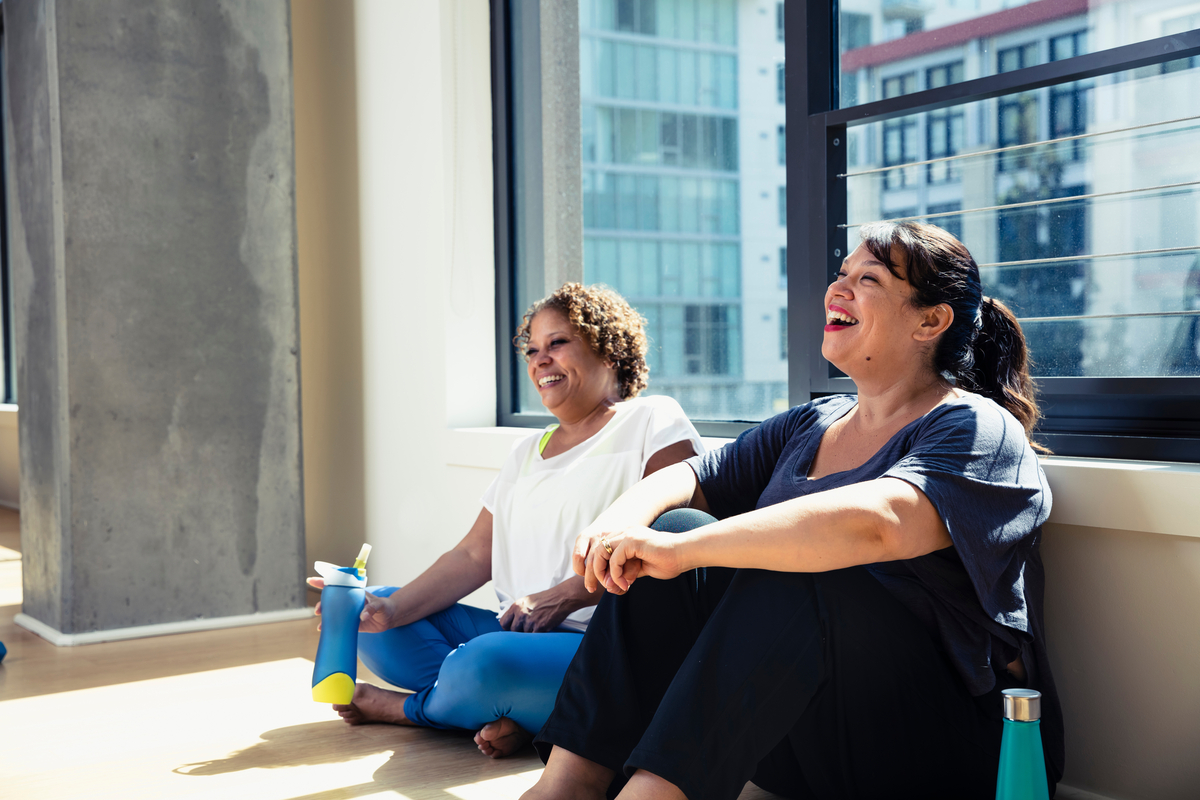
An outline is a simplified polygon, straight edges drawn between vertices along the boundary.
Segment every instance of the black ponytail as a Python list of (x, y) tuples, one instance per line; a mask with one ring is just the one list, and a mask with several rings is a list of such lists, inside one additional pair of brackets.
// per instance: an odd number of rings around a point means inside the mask
[[(1029, 372), (1028, 352), (1023, 332), (1011, 311), (1001, 301), (983, 297), (978, 267), (970, 252), (958, 239), (939, 227), (913, 222), (881, 222), (863, 226), (860, 233), (864, 246), (895, 275), (913, 286), (912, 303), (921, 309), (946, 304), (955, 315), (950, 327), (939, 337), (932, 356), (934, 372), (952, 376), (957, 386), (993, 400), (1010, 412), (1030, 435), (1040, 416), (1035, 397), (1037, 391)], [(902, 275), (895, 261), (901, 255)], [(1045, 448), (1033, 442), (1034, 448), (1049, 453)]]
[(1037, 424), (1040, 414), (1036, 401), (1036, 388), (1029, 371), (1028, 351), (1023, 333), (1013, 313), (999, 300), (984, 297), (981, 304), (979, 326), (972, 345), (972, 365), (969, 371), (955, 377), (958, 385), (992, 399), (1007, 409), (1023, 425), (1028, 435)]

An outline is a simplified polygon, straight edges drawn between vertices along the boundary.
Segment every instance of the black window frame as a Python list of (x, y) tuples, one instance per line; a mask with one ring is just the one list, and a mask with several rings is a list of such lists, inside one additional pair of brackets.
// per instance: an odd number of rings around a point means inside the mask
[[(788, 16), (789, 65), (786, 123), (790, 130), (788, 160), (807, 180), (789, 182), (789, 241), (789, 308), (816, 308), (845, 255), (849, 236), (845, 227), (846, 189), (838, 175), (846, 171), (846, 128), (1033, 90), (1200, 55), (1200, 29), (1168, 36), (841, 109), (835, 107), (838, 94), (836, 5), (816, 0), (794, 0)], [(1051, 377), (1038, 379), (1039, 399), (1044, 417), (1035, 437), (1060, 455), (1183, 462), (1200, 462), (1200, 377), (1111, 378), (1107, 377)], [(850, 379), (836, 376), (820, 354), (820, 327), (793, 325), (789, 331), (789, 397), (793, 405), (831, 394), (856, 391)]]
[[(788, 169), (805, 178), (787, 181), (788, 266), (787, 303), (789, 309), (818, 309), (826, 287), (847, 253), (846, 189), (838, 175), (847, 172), (847, 128), (1080, 81), (1103, 75), (1200, 56), (1200, 29), (1091, 53), (839, 109), (837, 4), (818, 0), (789, 0), (784, 32), (789, 56), (780, 66), (785, 70)], [(1043, 420), (1035, 437), (1059, 455), (1200, 463), (1200, 377), (1111, 378), (1107, 377), (1050, 377), (1038, 379)], [(513, 77), (509, 69), (510, 35), (507, 10), (512, 0), (492, 0), (494, 192), (496, 252), (497, 418), (500, 425), (535, 427), (552, 420), (547, 413), (517, 413), (517, 381), (523, 378), (510, 338), (522, 311), (514, 308), (512, 267), (515, 263), (512, 131), (510, 113)], [(822, 359), (820, 315), (791, 312), (790, 321), (808, 320), (812, 323), (787, 325), (789, 402), (795, 406), (829, 394), (854, 393), (857, 387)], [(703, 436), (735, 436), (756, 422), (697, 422)]]

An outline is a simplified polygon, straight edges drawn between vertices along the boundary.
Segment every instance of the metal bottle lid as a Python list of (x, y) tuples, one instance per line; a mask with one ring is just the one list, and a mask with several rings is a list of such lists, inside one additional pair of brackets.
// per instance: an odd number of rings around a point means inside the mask
[(1002, 690), (1003, 700), (1003, 712), (1006, 719), (1017, 721), (1035, 721), (1040, 720), (1041, 710), (1041, 693), (1035, 690), (1016, 688)]

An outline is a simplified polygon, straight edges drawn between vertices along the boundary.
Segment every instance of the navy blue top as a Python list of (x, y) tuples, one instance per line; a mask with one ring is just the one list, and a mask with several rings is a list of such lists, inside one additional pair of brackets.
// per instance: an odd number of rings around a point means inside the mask
[(996, 686), (996, 673), (1021, 654), (1029, 674), (1029, 686), (1043, 692), (1043, 737), (1049, 764), (1061, 775), (1063, 759), (1061, 714), (1045, 651), (1042, 616), (1044, 574), (1039, 552), (1041, 529), (1051, 510), (1051, 492), (1021, 424), (997, 403), (973, 394), (941, 404), (897, 432), (874, 456), (857, 468), (811, 480), (807, 476), (825, 430), (852, 409), (858, 400), (849, 394), (823, 398), (770, 418), (721, 449), (688, 459), (713, 514), (720, 519), (822, 491), (885, 477), (900, 478), (921, 490), (941, 515), (954, 545), (917, 558), (866, 565), (866, 569), (924, 623), (974, 695), (986, 694)]

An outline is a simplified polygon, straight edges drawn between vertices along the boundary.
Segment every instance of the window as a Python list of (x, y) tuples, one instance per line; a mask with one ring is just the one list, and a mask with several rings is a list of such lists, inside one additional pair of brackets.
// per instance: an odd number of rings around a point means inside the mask
[[(1045, 415), (1038, 436), (1059, 454), (1200, 461), (1200, 245), (1200, 166), (1188, 153), (1200, 148), (1200, 136), (1189, 121), (1200, 115), (1200, 29), (1168, 30), (1166, 7), (1113, 0), (1120, 16), (1110, 18), (1084, 7), (1040, 23), (1021, 22), (1016, 8), (979, 12), (978, 34), (959, 16), (937, 41), (927, 36), (888, 42), (888, 47), (845, 50), (829, 62), (829, 84), (857, 82), (858, 94), (809, 95), (809, 130), (825, 129), (790, 154), (813, 184), (827, 186), (828, 218), (801, 192), (792, 234), (808, 244), (797, 264), (811, 263), (813, 274), (789, 276), (818, 291), (856, 239), (856, 227), (868, 221), (909, 215), (941, 225), (965, 240), (980, 264), (985, 293), (1008, 302), (1023, 324)], [(802, 378), (792, 400), (854, 387), (819, 359)], [(818, 24), (824, 12), (815, 1), (802, 4), (808, 26)], [(815, 74), (826, 63), (816, 58), (809, 63), (808, 86), (821, 85)], [(924, 133), (924, 151), (908, 146), (910, 130)], [(952, 88), (975, 77), (979, 94)], [(810, 354), (818, 341), (815, 331), (805, 335)]]
[[(1049, 90), (1049, 113), (1050, 133), (1051, 139), (1067, 139), (1057, 147), (1057, 155), (1064, 160), (1080, 160), (1083, 156), (1084, 141), (1075, 137), (1085, 134), (1087, 126), (1087, 107), (1092, 81), (1079, 81), (1063, 86), (1055, 86)], [(1050, 60), (1057, 61), (1074, 57), (1086, 52), (1087, 30), (1050, 38)]]
[(776, 38), (778, 42), (785, 42), (785, 3), (781, 0), (776, 3)]
[[(929, 183), (952, 181), (961, 178), (958, 162), (948, 159), (962, 150), (964, 138), (964, 117), (960, 107), (929, 112), (926, 125), (926, 138), (927, 178)], [(926, 89), (934, 89), (960, 82), (963, 70), (963, 61), (958, 61), (926, 70)]]
[(937, 204), (930, 204), (927, 208), (926, 222), (941, 227), (961, 240), (963, 235), (962, 217), (960, 213), (962, 203), (956, 202)]
[[(787, 362), (761, 356), (761, 334), (753, 358), (746, 358), (747, 325), (760, 326), (786, 301), (786, 287), (778, 286), (773, 255), (786, 241), (786, 230), (769, 209), (781, 181), (777, 170), (762, 170), (760, 135), (784, 124), (784, 92), (770, 93), (769, 66), (756, 57), (768, 46), (779, 52), (776, 22), (770, 14), (739, 14), (740, 1), (580, 0), (577, 32), (551, 28), (537, 3), (495, 3), (497, 57), (511, 88), (497, 134), (497, 151), (509, 154), (497, 177), (498, 196), (512, 196), (510, 224), (498, 224), (498, 250), (511, 266), (498, 270), (498, 285), (505, 298), (498, 325), (506, 340), (524, 308), (568, 280), (611, 285), (647, 319), (651, 393), (674, 396), (694, 420), (753, 420), (765, 418), (787, 395)], [(579, 52), (579, 105), (572, 120), (555, 97), (543, 97), (544, 82), (520, 79), (538, 73), (541, 47), (527, 44), (535, 38)], [(500, 419), (508, 424), (544, 424), (545, 411), (509, 352), (500, 348)], [(569, 140), (542, 143), (550, 126), (567, 132), (578, 123), (577, 163)], [(738, 86), (759, 86), (742, 99)], [(578, 191), (578, 211), (566, 201)], [(568, 182), (577, 173), (578, 189)]]
[[(912, 118), (896, 120), (885, 122), (882, 133), (883, 161), (884, 166), (893, 166), (909, 163), (917, 160), (917, 122)], [(916, 73), (908, 73), (887, 78), (883, 82), (883, 98), (888, 99), (898, 97), (916, 91)], [(897, 169), (885, 172), (885, 188), (893, 189), (903, 187), (913, 181), (911, 170)]]
[[(807, 54), (789, 83), (777, 51), (781, 12), (740, 14), (737, 1), (580, 0), (581, 278), (612, 282), (646, 315), (653, 344), (651, 391), (674, 395), (694, 419), (753, 421), (784, 405), (855, 387), (819, 356), (820, 328), (807, 314), (786, 309), (816, 304), (863, 222), (900, 217), (930, 220), (964, 239), (980, 263), (986, 293), (1008, 301), (1023, 322), (1042, 394), (1041, 439), (1061, 454), (1200, 461), (1200, 161), (1200, 132), (1190, 120), (1200, 116), (1200, 23), (1191, 0), (1089, 4), (870, 3), (851, 12), (814, 0), (793, 0), (782, 23), (795, 50)], [(498, 206), (498, 278), (504, 300), (499, 340), (507, 339), (516, 310), (551, 283), (551, 260), (540, 256), (537, 227), (547, 222), (532, 175), (554, 175), (550, 161), (523, 172), (530, 155), (553, 158), (538, 142), (542, 117), (521, 112), (532, 88), (514, 76), (527, 75), (520, 31), (539, 4), (497, 3), (497, 54), (512, 91), (499, 115), (497, 196), (514, 199)], [(536, 407), (524, 406), (510, 367), (499, 410), (505, 424), (537, 424)], [(769, 158), (805, 177), (793, 183), (793, 232), (788, 229), (786, 176), (760, 167)], [(764, 155), (754, 149), (773, 124), (779, 150)], [(738, 423), (701, 423), (706, 434), (737, 433)], [(787, 139), (783, 108), (800, 121)], [(780, 358), (761, 350), (778, 333)], [(800, 243), (789, 267), (786, 244), (791, 235)], [(775, 98), (765, 81), (776, 63)]]
[(787, 325), (787, 308), (784, 307), (779, 310), (779, 326), (780, 360), (786, 360), (788, 356)]
[[(1033, 91), (1003, 97), (998, 104), (998, 146), (1010, 147), (1035, 141), (1038, 137), (1039, 107), (1037, 95)], [(1003, 73), (1031, 67), (1038, 63), (1038, 43), (1030, 43), (1000, 50), (997, 57), (997, 71)], [(1001, 170), (1022, 168), (1028, 165), (1028, 152), (1022, 151), (999, 160)]]

